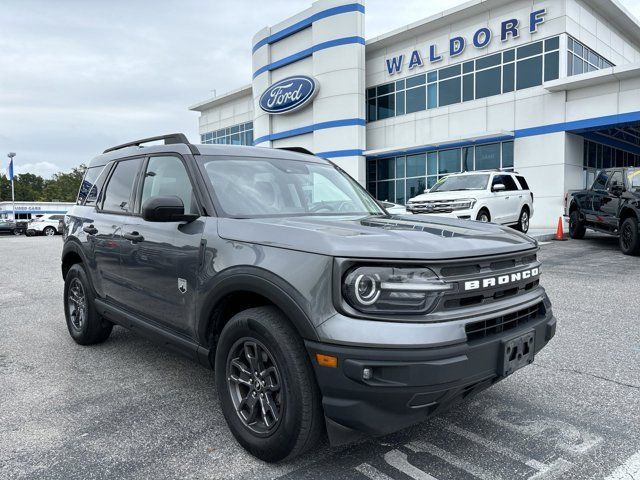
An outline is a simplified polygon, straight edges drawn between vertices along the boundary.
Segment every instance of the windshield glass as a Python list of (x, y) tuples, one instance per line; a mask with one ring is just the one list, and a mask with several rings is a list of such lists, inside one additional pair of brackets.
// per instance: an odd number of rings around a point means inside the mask
[(483, 190), (487, 188), (489, 177), (489, 175), (458, 175), (456, 176), (450, 176), (441, 180), (431, 188), (430, 192), (443, 192), (469, 190)]
[(637, 169), (632, 169), (628, 170), (627, 175), (627, 179), (628, 185), (630, 189), (639, 190), (640, 190), (640, 168), (635, 168)]
[(367, 192), (356, 182), (332, 165), (290, 160), (257, 158), (253, 159), (224, 159), (204, 156), (204, 167), (220, 206), (226, 215), (237, 218), (322, 215), (326, 216), (349, 215), (384, 215), (384, 212)]

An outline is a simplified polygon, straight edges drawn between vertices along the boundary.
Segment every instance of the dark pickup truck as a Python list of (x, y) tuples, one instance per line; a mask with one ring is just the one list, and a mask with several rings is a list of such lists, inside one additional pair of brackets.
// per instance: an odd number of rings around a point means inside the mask
[(587, 228), (598, 231), (618, 236), (621, 251), (628, 255), (640, 255), (640, 235), (638, 227), (640, 216), (640, 168), (615, 168), (602, 170), (598, 175), (590, 189), (571, 193), (569, 207), (569, 233), (571, 238), (580, 239), (584, 237)]

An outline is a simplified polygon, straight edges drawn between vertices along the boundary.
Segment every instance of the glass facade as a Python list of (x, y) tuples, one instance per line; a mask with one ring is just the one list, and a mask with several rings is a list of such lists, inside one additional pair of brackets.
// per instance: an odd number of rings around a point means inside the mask
[(613, 67), (614, 65), (601, 56), (585, 46), (581, 43), (569, 36), (568, 39), (568, 47), (567, 72), (568, 76), (576, 75), (589, 72), (595, 71), (600, 69)]
[(402, 204), (419, 194), (423, 193), (426, 188), (431, 188), (440, 178), (449, 174), (465, 171), (497, 169), (512, 171), (514, 164), (513, 141), (506, 141), (458, 148), (442, 149), (416, 154), (367, 160), (367, 189), (379, 200)]
[(599, 171), (606, 168), (625, 167), (640, 167), (640, 155), (591, 141), (585, 139), (584, 143), (583, 162), (583, 187), (588, 188), (592, 185)]
[(210, 132), (201, 135), (201, 144), (216, 144), (239, 145), (253, 145), (253, 122), (248, 122), (246, 123), (240, 124)]
[(559, 36), (489, 55), (473, 60), (449, 66), (367, 89), (367, 118), (370, 122), (415, 112), (497, 95), (540, 85), (545, 81), (553, 80), (559, 78)]

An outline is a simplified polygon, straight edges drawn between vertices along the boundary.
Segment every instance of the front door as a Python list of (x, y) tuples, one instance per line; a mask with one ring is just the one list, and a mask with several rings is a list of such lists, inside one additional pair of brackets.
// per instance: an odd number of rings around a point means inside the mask
[[(515, 184), (509, 175), (494, 175), (492, 182), (491, 188), (493, 199), (491, 210), (491, 221), (495, 223), (503, 223), (509, 220), (508, 219), (510, 210), (510, 201), (516, 192), (509, 191), (507, 183), (509, 179), (515, 185)], [(494, 186), (500, 184), (505, 185), (505, 190), (499, 191), (494, 191)]]
[[(128, 218), (123, 227), (122, 274), (126, 282), (126, 302), (129, 309), (172, 330), (188, 334), (195, 315), (195, 300), (200, 249), (205, 216), (191, 223), (179, 222), (148, 222), (139, 215)], [(141, 179), (136, 210), (140, 212), (145, 201), (156, 196), (179, 196), (185, 205), (185, 213), (200, 213), (200, 209), (182, 158), (170, 155), (148, 157)]]
[(591, 222), (602, 228), (606, 226), (606, 222), (603, 216), (602, 208), (603, 202), (606, 202), (606, 197), (608, 196), (607, 185), (612, 172), (609, 170), (603, 170), (598, 174), (590, 192), (590, 209), (585, 214), (587, 221)]
[[(620, 196), (624, 188), (624, 179), (622, 170), (614, 170), (607, 185), (607, 191), (605, 195), (603, 195), (599, 203), (600, 209), (599, 213), (608, 229), (613, 230), (617, 229), (618, 225), (618, 213), (620, 206), (621, 199)], [(615, 192), (618, 188), (618, 193)]]

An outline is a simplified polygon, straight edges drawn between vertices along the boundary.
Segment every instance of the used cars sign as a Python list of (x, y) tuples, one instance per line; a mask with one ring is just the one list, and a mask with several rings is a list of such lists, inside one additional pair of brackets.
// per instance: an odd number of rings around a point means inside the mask
[(270, 86), (261, 96), (259, 102), (261, 109), (270, 114), (279, 114), (292, 112), (301, 108), (311, 101), (317, 92), (319, 87), (317, 81), (310, 77), (306, 76), (292, 76), (279, 81)]

